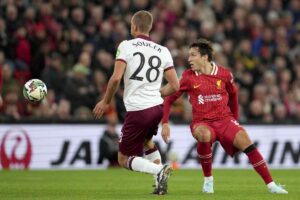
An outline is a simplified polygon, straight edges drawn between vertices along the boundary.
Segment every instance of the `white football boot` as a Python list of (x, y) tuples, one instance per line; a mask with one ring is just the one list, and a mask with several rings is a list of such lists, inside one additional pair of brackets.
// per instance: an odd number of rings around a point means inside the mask
[(213, 181), (213, 177), (208, 177), (210, 178), (204, 178), (204, 181), (202, 191), (204, 193), (213, 194), (214, 192)]
[(270, 193), (279, 194), (288, 194), (288, 190), (287, 192), (283, 187), (285, 186), (278, 184), (277, 184), (273, 182), (272, 182), (267, 185), (269, 186), (267, 186)]

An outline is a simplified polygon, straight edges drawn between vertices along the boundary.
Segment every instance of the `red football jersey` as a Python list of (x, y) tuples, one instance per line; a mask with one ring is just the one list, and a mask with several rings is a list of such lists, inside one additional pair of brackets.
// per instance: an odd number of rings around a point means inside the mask
[(232, 116), (236, 119), (238, 119), (238, 107), (237, 92), (236, 87), (233, 80), (233, 77), (230, 71), (224, 67), (218, 66), (213, 63), (213, 69), (210, 75), (202, 74), (198, 74), (190, 69), (183, 72), (182, 78), (180, 81), (180, 90), (176, 93), (172, 95), (165, 98), (164, 103), (164, 110), (163, 123), (168, 122), (170, 107), (173, 102), (182, 95), (183, 92), (187, 92), (189, 96), (189, 100), (192, 105), (192, 114), (193, 122), (208, 121), (212, 121), (220, 119), (228, 116)]

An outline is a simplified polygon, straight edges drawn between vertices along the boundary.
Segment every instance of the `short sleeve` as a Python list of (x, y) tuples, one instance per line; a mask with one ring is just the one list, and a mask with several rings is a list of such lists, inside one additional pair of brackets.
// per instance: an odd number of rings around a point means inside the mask
[(182, 78), (180, 80), (180, 91), (182, 92), (186, 92), (189, 88), (189, 78), (188, 71), (184, 71), (182, 75)]
[(128, 56), (127, 52), (128, 52), (127, 44), (128, 44), (126, 40), (125, 40), (121, 42), (118, 47), (116, 54), (116, 60), (118, 60), (122, 61), (126, 63), (128, 62)]
[(173, 59), (169, 50), (166, 48), (166, 53), (165, 57), (166, 61), (165, 59), (166, 62), (164, 63), (166, 63), (164, 67), (164, 70), (168, 70), (166, 69), (174, 67)]
[(227, 79), (226, 88), (228, 92), (228, 93), (232, 93), (236, 92), (236, 87), (234, 82), (234, 78), (231, 72), (228, 72)]

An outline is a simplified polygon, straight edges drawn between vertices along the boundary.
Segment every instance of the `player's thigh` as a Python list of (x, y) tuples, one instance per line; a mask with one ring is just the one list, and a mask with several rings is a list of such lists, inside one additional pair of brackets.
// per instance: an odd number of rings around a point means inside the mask
[(235, 148), (234, 141), (236, 137), (240, 132), (244, 131), (244, 128), (241, 126), (239, 124), (235, 119), (230, 117), (221, 121), (220, 122), (216, 131), (219, 139), (218, 139), (220, 143), (226, 152), (231, 156), (232, 156), (241, 149), (238, 148), (236, 146)]
[(234, 146), (238, 149), (242, 151), (243, 151), (253, 143), (248, 134), (245, 130), (240, 130), (235, 136), (233, 143)]
[(204, 142), (214, 142), (216, 138), (216, 135), (214, 129), (206, 123), (202, 122), (198, 122), (200, 123), (195, 123), (191, 124), (191, 129), (192, 135), (197, 141)]

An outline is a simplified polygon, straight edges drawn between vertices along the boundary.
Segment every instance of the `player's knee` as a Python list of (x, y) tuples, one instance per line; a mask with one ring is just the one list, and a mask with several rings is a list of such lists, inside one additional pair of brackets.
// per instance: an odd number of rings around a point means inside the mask
[(193, 134), (193, 135), (198, 141), (203, 142), (210, 142), (212, 137), (211, 136), (211, 132), (207, 127), (203, 126), (200, 126), (196, 128)]
[(250, 144), (248, 147), (247, 146), (243, 152), (246, 154), (247, 154), (255, 150), (256, 148), (255, 144)]

